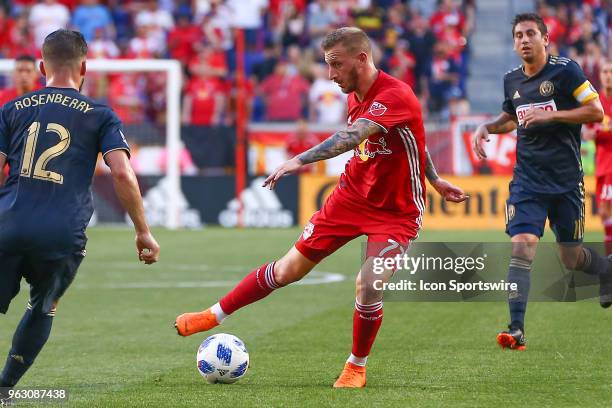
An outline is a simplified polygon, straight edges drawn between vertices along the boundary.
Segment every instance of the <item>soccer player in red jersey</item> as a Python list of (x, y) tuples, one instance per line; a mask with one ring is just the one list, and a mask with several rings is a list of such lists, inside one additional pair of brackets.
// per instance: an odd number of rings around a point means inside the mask
[(30, 56), (24, 55), (15, 59), (15, 69), (13, 73), (13, 77), (14, 87), (6, 89), (0, 91), (0, 106), (4, 105), (5, 103), (22, 95), (39, 89), (41, 88), (40, 82), (40, 75), (36, 67), (36, 59)]
[(600, 80), (602, 85), (602, 89), (599, 93), (600, 100), (604, 110), (604, 118), (602, 122), (594, 125), (589, 129), (585, 129), (585, 135), (587, 138), (594, 137), (596, 145), (596, 164), (595, 168), (596, 182), (596, 191), (597, 203), (601, 219), (604, 226), (605, 236), (605, 246), (607, 255), (612, 255), (612, 122), (612, 61), (606, 61), (603, 65), (600, 71)]
[[(362, 235), (368, 236), (367, 257), (357, 277), (352, 351), (344, 368), (334, 387), (364, 387), (366, 382), (365, 369), (366, 361), (382, 321), (383, 312), (382, 293), (370, 281), (374, 257), (393, 257), (403, 252), (417, 236), (425, 209), (425, 177), (447, 201), (461, 202), (467, 198), (461, 189), (438, 177), (425, 145), (425, 135), (421, 111), (417, 98), (407, 84), (377, 69), (373, 63), (371, 44), (366, 34), (360, 28), (344, 27), (329, 33), (322, 44), (331, 79), (348, 95), (348, 128), (337, 132), (321, 143), (282, 164), (265, 180), (264, 185), (272, 189), (283, 175), (295, 172), (304, 165), (331, 158), (350, 150), (355, 151), (336, 187), (321, 209), (314, 214), (296, 243), (280, 260), (265, 264), (255, 269), (217, 303), (202, 312), (184, 314), (177, 317), (175, 327), (180, 335), (186, 336), (215, 327), (236, 310), (265, 297), (274, 290), (301, 279), (318, 263), (351, 240)], [(392, 276), (393, 270), (386, 270), (376, 278), (385, 282)]]
[[(36, 59), (26, 54), (15, 59), (15, 68), (13, 74), (14, 87), (2, 90), (0, 90), (0, 107), (7, 102), (27, 93), (37, 90), (41, 88), (40, 81), (40, 75), (36, 67)], [(5, 178), (8, 176), (9, 169), (8, 165), (1, 169), (0, 167), (0, 186), (4, 183)]]

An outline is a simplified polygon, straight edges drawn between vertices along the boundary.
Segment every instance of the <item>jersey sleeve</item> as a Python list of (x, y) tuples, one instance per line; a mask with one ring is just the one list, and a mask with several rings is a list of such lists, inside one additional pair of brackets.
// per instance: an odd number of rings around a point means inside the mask
[(564, 84), (563, 88), (569, 90), (576, 101), (581, 104), (585, 104), (600, 96), (588, 80), (579, 65), (575, 61), (571, 61), (565, 66), (564, 77)]
[(8, 125), (5, 116), (5, 110), (0, 106), (0, 154), (5, 155), (3, 156), (8, 156), (9, 148), (9, 136)]
[(407, 95), (403, 95), (396, 89), (384, 91), (377, 95), (367, 111), (355, 119), (365, 119), (379, 125), (387, 133), (393, 127), (399, 124), (408, 122), (416, 111), (420, 110), (420, 106), (411, 106)]
[(505, 78), (504, 80), (504, 100), (502, 104), (502, 111), (509, 114), (513, 116), (516, 116), (516, 111), (515, 111), (513, 103), (508, 90), (507, 84), (507, 80)]
[(101, 127), (101, 130), (99, 142), (99, 149), (103, 156), (115, 150), (125, 150), (129, 157), (130, 155), (130, 148), (124, 135), (122, 129), (122, 124), (119, 118), (112, 110), (108, 110), (108, 112)]

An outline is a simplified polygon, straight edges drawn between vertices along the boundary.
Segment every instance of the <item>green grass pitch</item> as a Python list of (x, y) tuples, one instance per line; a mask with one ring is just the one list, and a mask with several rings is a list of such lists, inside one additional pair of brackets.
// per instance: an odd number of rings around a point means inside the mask
[[(156, 231), (162, 250), (162, 262), (150, 267), (137, 264), (131, 231), (98, 227), (90, 231), (89, 253), (74, 283), (61, 302), (50, 339), (35, 364), (20, 383), (20, 387), (60, 387), (70, 390), (69, 406), (82, 407), (282, 407), (286, 406), (307, 407), (491, 407), (496, 406), (571, 407), (578, 406), (603, 407), (612, 406), (612, 310), (602, 310), (596, 302), (560, 303), (530, 303), (527, 316), (528, 352), (501, 351), (495, 344), (495, 334), (508, 323), (506, 303), (438, 303), (386, 302), (384, 322), (368, 364), (368, 386), (362, 390), (335, 390), (330, 388), (350, 351), (355, 274), (359, 266), (359, 241), (353, 242), (323, 262), (317, 269), (347, 276), (343, 282), (293, 286), (278, 291), (265, 300), (238, 312), (215, 331), (233, 333), (245, 341), (251, 356), (251, 366), (245, 378), (233, 385), (209, 385), (198, 375), (194, 355), (205, 334), (180, 339), (171, 325), (176, 314), (207, 308), (252, 268), (283, 255), (300, 232), (296, 230), (228, 230), (211, 228), (200, 231)], [(3, 362), (14, 329), (28, 300), (25, 285), (6, 316), (0, 318), (0, 350)], [(507, 242), (503, 233), (448, 233), (424, 231), (421, 241), (475, 240)], [(586, 240), (599, 241), (602, 234), (590, 234)]]

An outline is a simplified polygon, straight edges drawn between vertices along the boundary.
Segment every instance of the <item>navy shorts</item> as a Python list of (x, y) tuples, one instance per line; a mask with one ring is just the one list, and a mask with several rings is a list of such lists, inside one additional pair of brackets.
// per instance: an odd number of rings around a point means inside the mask
[(84, 257), (84, 251), (66, 257), (54, 260), (44, 260), (34, 256), (22, 254), (0, 252), (0, 313), (5, 314), (13, 298), (19, 293), (21, 280), (23, 277), (30, 284), (30, 298), (28, 307), (32, 309), (33, 313), (46, 314), (51, 313), (54, 303), (60, 299), (75, 278), (78, 268)]
[(506, 233), (511, 236), (523, 233), (529, 233), (541, 237), (544, 231), (547, 218), (556, 237), (558, 243), (579, 243), (583, 241), (585, 218), (585, 193), (583, 181), (579, 183), (575, 189), (567, 192), (558, 194), (538, 193), (526, 191), (517, 183), (513, 181), (510, 185), (510, 196), (506, 203)]

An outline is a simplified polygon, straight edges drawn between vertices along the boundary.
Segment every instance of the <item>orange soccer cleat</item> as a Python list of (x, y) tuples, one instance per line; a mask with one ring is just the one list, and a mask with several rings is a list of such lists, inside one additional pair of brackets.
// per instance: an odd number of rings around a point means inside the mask
[(526, 345), (527, 341), (525, 338), (523, 330), (519, 328), (514, 328), (509, 326), (509, 330), (498, 333), (496, 340), (499, 346), (505, 349), (509, 349), (522, 351), (526, 350)]
[(335, 388), (360, 388), (365, 387), (366, 383), (366, 366), (359, 366), (349, 362), (347, 362), (344, 367), (342, 372), (339, 377), (336, 381), (333, 386)]
[(201, 312), (189, 313), (184, 313), (176, 318), (174, 326), (180, 336), (189, 336), (196, 333), (209, 330), (219, 325), (219, 323), (214, 313), (213, 313), (210, 308)]

